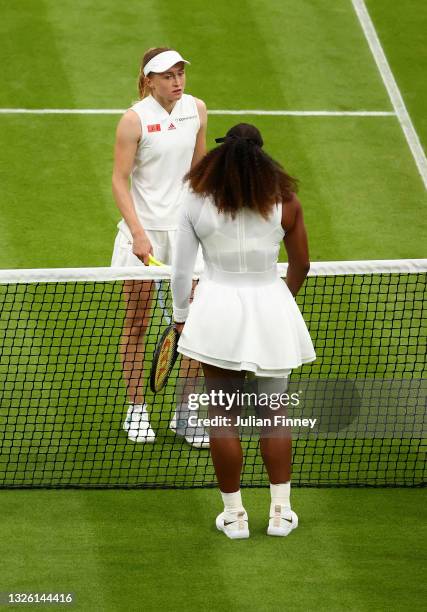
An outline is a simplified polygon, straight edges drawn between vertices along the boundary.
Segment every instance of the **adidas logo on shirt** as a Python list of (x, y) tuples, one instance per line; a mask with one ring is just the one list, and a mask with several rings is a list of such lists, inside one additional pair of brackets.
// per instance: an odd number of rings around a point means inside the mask
[(171, 130), (176, 129), (176, 128), (173, 123), (171, 123), (168, 128), (168, 130)]

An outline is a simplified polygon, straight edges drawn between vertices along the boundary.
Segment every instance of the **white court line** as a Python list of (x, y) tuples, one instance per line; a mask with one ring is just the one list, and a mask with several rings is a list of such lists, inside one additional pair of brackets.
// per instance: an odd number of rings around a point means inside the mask
[[(395, 116), (395, 112), (391, 111), (310, 111), (284, 110), (241, 109), (241, 110), (224, 109), (207, 110), (209, 115), (244, 115), (277, 116), (358, 116), (367, 117), (390, 116)], [(97, 114), (110, 115), (123, 114), (126, 109), (37, 109), (15, 108), (0, 108), (0, 114), (37, 114), (41, 115), (50, 114)]]
[(375, 29), (366, 7), (364, 0), (352, 0), (353, 6), (358, 18), (383, 81), (402, 129), (414, 158), (425, 187), (427, 190), (427, 159), (409, 115), (400, 92), (389, 65)]
[(217, 115), (256, 115), (279, 116), (394, 116), (395, 112), (379, 111), (316, 111), (270, 110), (208, 110), (208, 114)]

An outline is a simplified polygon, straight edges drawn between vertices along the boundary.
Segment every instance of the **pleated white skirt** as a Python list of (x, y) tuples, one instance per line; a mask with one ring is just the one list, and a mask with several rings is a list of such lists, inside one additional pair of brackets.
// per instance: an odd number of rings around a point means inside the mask
[(252, 372), (257, 376), (280, 377), (288, 376), (291, 370), (316, 359), (314, 348), (306, 325), (293, 296), (287, 286), (274, 269), (267, 272), (240, 273), (236, 272), (207, 271), (197, 287), (187, 320), (178, 344), (179, 353), (198, 361), (231, 370), (244, 370)]

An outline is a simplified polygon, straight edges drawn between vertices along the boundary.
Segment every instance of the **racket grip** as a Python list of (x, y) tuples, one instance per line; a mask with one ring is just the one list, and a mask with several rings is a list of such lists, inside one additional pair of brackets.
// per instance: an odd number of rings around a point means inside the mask
[(163, 266), (164, 264), (158, 260), (154, 258), (150, 253), (149, 255), (149, 265), (159, 266)]

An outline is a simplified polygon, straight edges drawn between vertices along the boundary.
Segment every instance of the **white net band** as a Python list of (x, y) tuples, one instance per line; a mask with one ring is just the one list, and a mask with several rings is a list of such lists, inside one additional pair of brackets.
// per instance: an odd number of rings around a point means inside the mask
[[(156, 280), (169, 279), (171, 274), (171, 266), (135, 266), (133, 267), (109, 267), (75, 268), (18, 269), (0, 270), (0, 284), (19, 283), (85, 281), (143, 280)], [(402, 260), (373, 260), (322, 262), (312, 262), (308, 276), (325, 276), (361, 274), (422, 273), (427, 272), (427, 259), (404, 259)], [(281, 276), (286, 276), (287, 264), (282, 262), (278, 267)], [(196, 270), (195, 278), (199, 277)]]

